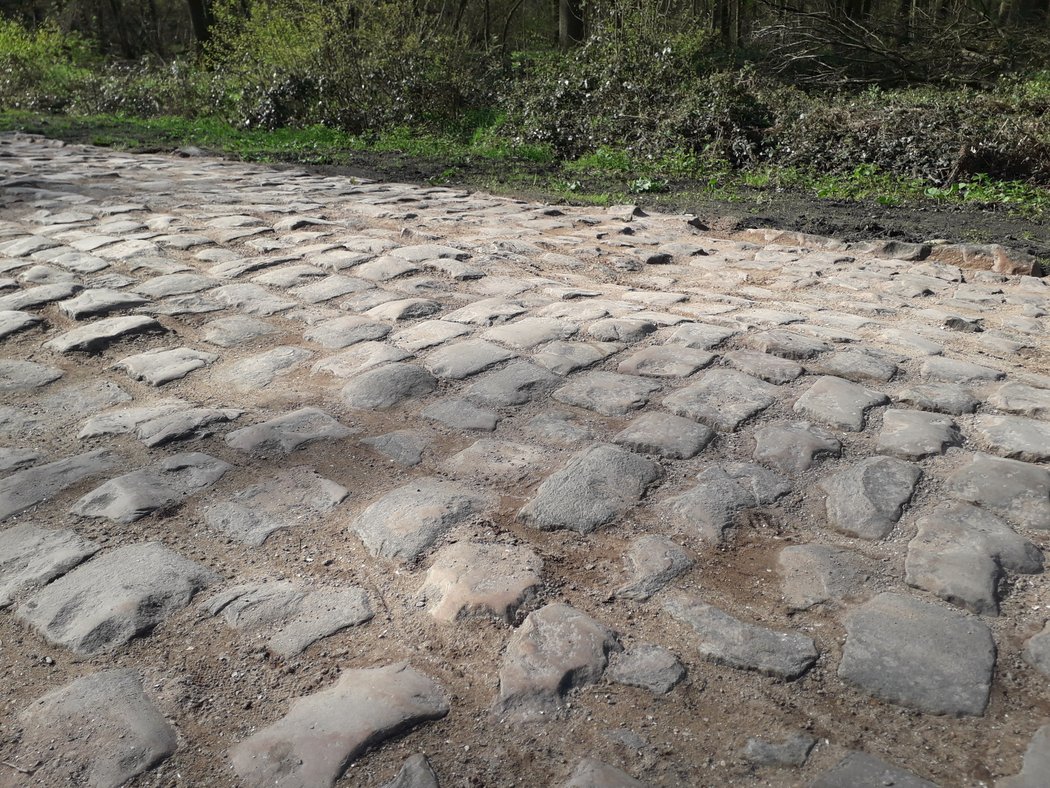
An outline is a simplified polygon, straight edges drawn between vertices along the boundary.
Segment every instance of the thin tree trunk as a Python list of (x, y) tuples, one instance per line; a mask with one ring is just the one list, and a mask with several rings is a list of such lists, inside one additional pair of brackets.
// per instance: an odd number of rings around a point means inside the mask
[(584, 20), (581, 0), (559, 0), (559, 43), (563, 52), (582, 42), (584, 37)]
[(207, 0), (187, 0), (188, 4), (195, 38), (199, 47), (205, 44), (210, 38), (210, 30), (212, 20), (210, 10), (207, 4)]

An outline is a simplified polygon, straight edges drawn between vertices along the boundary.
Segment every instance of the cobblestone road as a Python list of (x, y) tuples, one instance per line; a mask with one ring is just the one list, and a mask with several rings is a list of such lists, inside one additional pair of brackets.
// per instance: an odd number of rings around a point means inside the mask
[(927, 250), (900, 243), (858, 246), (771, 231), (719, 239), (685, 216), (647, 216), (631, 208), (556, 208), (455, 190), (360, 181), (190, 157), (134, 156), (7, 135), (0, 148), (0, 786), (487, 786), (784, 785), (853, 786), (1050, 785), (1050, 632), (1043, 552), (1050, 542), (1050, 289), (1044, 280), (919, 261)]

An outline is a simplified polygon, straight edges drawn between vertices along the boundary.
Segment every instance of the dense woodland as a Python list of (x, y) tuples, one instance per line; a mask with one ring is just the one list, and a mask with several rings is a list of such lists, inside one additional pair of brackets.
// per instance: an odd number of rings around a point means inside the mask
[(1045, 0), (4, 0), (0, 34), (0, 102), (4, 107), (61, 113), (123, 113), (136, 116), (216, 117), (242, 127), (275, 128), (321, 125), (355, 134), (382, 134), (396, 127), (543, 152), (563, 160), (614, 151), (680, 168), (788, 168), (826, 172), (882, 172), (943, 186), (980, 175), (1043, 184), (1050, 182), (1050, 63), (1050, 4)]

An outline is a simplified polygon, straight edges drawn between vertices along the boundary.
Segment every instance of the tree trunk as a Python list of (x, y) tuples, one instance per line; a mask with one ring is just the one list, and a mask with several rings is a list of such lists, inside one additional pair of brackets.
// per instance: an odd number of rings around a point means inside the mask
[(208, 5), (207, 0), (187, 0), (188, 4), (195, 38), (199, 47), (206, 43), (210, 38), (210, 34), (212, 18)]
[(584, 37), (584, 20), (581, 0), (559, 0), (559, 41), (561, 49), (565, 51), (582, 42)]

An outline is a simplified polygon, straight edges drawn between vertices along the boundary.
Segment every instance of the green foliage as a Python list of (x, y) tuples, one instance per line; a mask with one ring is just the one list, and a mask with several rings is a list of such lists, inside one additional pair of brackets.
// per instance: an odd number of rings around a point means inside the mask
[(75, 34), (64, 34), (53, 24), (45, 24), (31, 31), (17, 22), (0, 17), (0, 106), (57, 111), (67, 108), (76, 84), (90, 76), (96, 60), (91, 56), (89, 42)]

